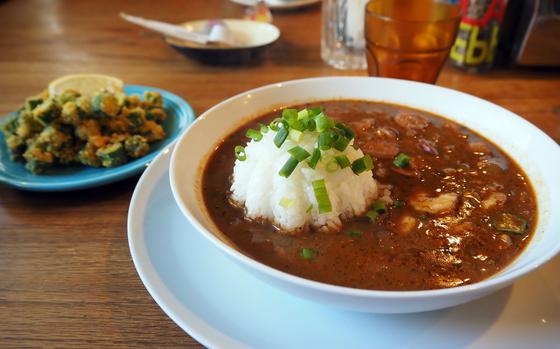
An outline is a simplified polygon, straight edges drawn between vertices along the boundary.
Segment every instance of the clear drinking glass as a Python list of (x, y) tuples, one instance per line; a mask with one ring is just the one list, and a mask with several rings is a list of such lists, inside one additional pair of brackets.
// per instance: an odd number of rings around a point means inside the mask
[(365, 32), (367, 51), (368, 75), (390, 77), (435, 83), (443, 65), (455, 40), (461, 16), (459, 0), (372, 0), (367, 4), (365, 19)]
[(324, 0), (322, 6), (322, 25), (321, 56), (324, 61), (330, 65), (338, 69), (366, 69), (364, 29), (363, 24), (364, 23), (365, 7), (367, 0)]

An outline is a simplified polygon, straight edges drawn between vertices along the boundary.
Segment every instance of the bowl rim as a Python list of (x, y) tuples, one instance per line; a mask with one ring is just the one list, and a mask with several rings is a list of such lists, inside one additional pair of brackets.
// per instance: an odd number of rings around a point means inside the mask
[[(231, 47), (198, 46), (186, 44), (181, 44), (181, 40), (174, 39), (166, 35), (163, 36), (166, 43), (171, 46), (181, 49), (185, 49), (199, 51), (224, 51), (228, 52), (233, 51), (257, 49), (271, 45), (279, 39), (281, 34), (280, 29), (276, 26), (270, 23), (252, 21), (250, 20), (230, 18), (220, 19), (227, 23), (229, 22), (252, 26), (258, 30), (270, 30), (273, 34), (269, 39), (261, 43), (254, 45), (247, 45)], [(195, 24), (209, 22), (212, 19), (201, 19), (199, 20), (194, 20), (178, 23), (179, 26), (185, 26), (189, 24)]]
[[(328, 80), (332, 83), (338, 80), (357, 80), (374, 79), (382, 81), (394, 81), (405, 84), (419, 85), (437, 90), (446, 91), (477, 102), (492, 106), (515, 117), (547, 143), (552, 143), (560, 150), (559, 145), (545, 133), (527, 120), (516, 114), (498, 105), (472, 95), (445, 87), (419, 82), (390, 78), (343, 76), (317, 77), (291, 80), (269, 84), (242, 92), (224, 100), (204, 112), (196, 119), (188, 130), (179, 137), (171, 155), (169, 171), (171, 189), (175, 200), (182, 213), (186, 216), (193, 226), (210, 241), (234, 260), (266, 275), (290, 284), (300, 286), (324, 293), (347, 297), (357, 297), (369, 299), (392, 299), (411, 300), (426, 299), (434, 297), (448, 296), (479, 291), (491, 288), (497, 289), (508, 285), (518, 278), (534, 270), (549, 261), (560, 252), (560, 243), (547, 253), (540, 255), (537, 262), (529, 263), (517, 269), (504, 274), (500, 272), (480, 281), (470, 284), (447, 288), (423, 290), (412, 290), (402, 291), (361, 289), (342, 286), (316, 281), (287, 273), (269, 266), (250, 257), (229, 246), (202, 225), (191, 213), (183, 201), (179, 191), (178, 182), (176, 176), (177, 160), (178, 154), (191, 133), (196, 132), (200, 124), (206, 120), (213, 112), (226, 106), (247, 95), (271, 89), (306, 83), (324, 83)], [(539, 216), (535, 230), (537, 230), (542, 221)], [(532, 238), (524, 251), (534, 242)], [(520, 255), (518, 255), (508, 266), (512, 265)], [(232, 131), (229, 129), (221, 133), (225, 134)]]

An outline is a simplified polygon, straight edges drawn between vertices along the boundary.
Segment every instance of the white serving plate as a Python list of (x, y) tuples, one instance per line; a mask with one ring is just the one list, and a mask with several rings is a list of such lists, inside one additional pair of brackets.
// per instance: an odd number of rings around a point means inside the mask
[[(557, 254), (560, 249), (560, 238), (558, 231), (560, 222), (560, 192), (558, 177), (560, 162), (549, 159), (560, 159), (560, 147), (544, 133), (524, 119), (496, 105), (473, 96), (449, 89), (417, 82), (393, 79), (362, 77), (331, 77), (298, 80), (269, 85), (234, 96), (203, 113), (183, 135), (178, 141), (172, 156), (170, 168), (170, 178), (173, 194), (180, 209), (198, 231), (234, 261), (270, 284), (292, 294), (326, 304), (356, 311), (384, 313), (405, 313), (432, 310), (458, 305), (487, 295), (509, 285), (517, 279), (540, 266)], [(405, 105), (442, 115), (474, 130), (496, 143), (518, 162), (529, 176), (536, 192), (538, 204), (538, 223), (532, 241), (516, 260), (501, 272), (481, 282), (447, 289), (416, 291), (382, 291), (353, 289), (311, 281), (276, 270), (248, 257), (218, 238), (219, 233), (205, 211), (200, 190), (201, 166), (219, 141), (243, 122), (276, 108), (313, 101), (326, 100), (338, 98), (382, 101)]]
[(518, 281), (514, 285), (485, 298), (445, 310), (413, 314), (387, 315), (349, 312), (303, 300), (280, 291), (259, 280), (234, 263), (195, 229), (180, 212), (173, 199), (169, 182), (168, 170), (171, 152), (169, 148), (155, 159), (139, 181), (132, 198), (128, 218), (128, 237), (132, 258), (139, 275), (150, 294), (161, 308), (175, 323), (205, 346), (218, 349), (263, 348), (271, 349), (336, 348), (369, 349), (373, 348), (494, 349), (557, 348), (560, 341), (560, 287), (560, 257), (555, 258), (545, 266)]

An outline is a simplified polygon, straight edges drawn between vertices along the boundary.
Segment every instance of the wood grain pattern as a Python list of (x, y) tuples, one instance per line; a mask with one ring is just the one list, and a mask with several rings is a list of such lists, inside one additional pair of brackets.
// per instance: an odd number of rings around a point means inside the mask
[[(129, 254), (126, 236), (126, 218), (129, 201), (138, 177), (105, 187), (70, 193), (39, 193), (23, 192), (0, 186), (0, 347), (137, 348), (202, 347), (182, 331), (164, 314), (150, 297), (137, 276)], [(282, 31), (281, 39), (269, 50), (263, 63), (257, 66), (234, 68), (205, 66), (188, 60), (165, 44), (159, 36), (124, 22), (116, 15), (121, 11), (171, 22), (180, 22), (193, 19), (242, 16), (243, 8), (226, 0), (154, 1), (51, 1), (47, 0), (19, 1), (0, 1), (0, 115), (16, 110), (26, 97), (43, 89), (49, 81), (63, 74), (82, 72), (95, 72), (118, 76), (128, 83), (155, 86), (174, 92), (189, 101), (198, 114), (220, 101), (245, 90), (269, 83), (298, 78), (335, 75), (365, 75), (365, 71), (341, 72), (327, 66), (320, 60), (320, 5), (301, 10), (275, 13), (275, 23)], [(560, 142), (560, 72), (556, 70), (520, 70), (498, 69), (482, 75), (472, 75), (446, 66), (437, 84), (485, 98), (526, 118)]]

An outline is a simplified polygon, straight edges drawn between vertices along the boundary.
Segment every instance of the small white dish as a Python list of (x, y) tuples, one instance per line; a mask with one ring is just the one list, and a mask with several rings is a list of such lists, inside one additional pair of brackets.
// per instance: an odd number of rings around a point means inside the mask
[[(298, 8), (312, 5), (320, 2), (322, 0), (265, 0), (266, 5), (271, 9), (276, 10), (285, 10)], [(248, 6), (254, 6), (258, 0), (229, 0), (238, 4)]]
[[(228, 28), (228, 40), (235, 44), (231, 45), (209, 44), (198, 44), (194, 42), (182, 40), (167, 36), (165, 37), (165, 41), (171, 46), (188, 57), (199, 61), (203, 63), (219, 65), (240, 65), (260, 62), (266, 49), (276, 41), (280, 36), (280, 30), (275, 26), (271, 24), (247, 20), (233, 19), (224, 19), (222, 20)], [(203, 32), (207, 27), (210, 20), (200, 20), (178, 24), (183, 27), (192, 32)]]
[[(347, 309), (367, 312), (390, 313), (420, 312), (454, 306), (482, 297), (503, 288), (551, 259), (560, 249), (560, 239), (557, 232), (560, 225), (560, 183), (557, 176), (560, 171), (560, 162), (549, 159), (560, 159), (560, 147), (544, 133), (522, 118), (494, 104), (463, 93), (434, 85), (395, 79), (363, 77), (331, 77), (290, 81), (261, 87), (235, 96), (213, 107), (200, 116), (178, 141), (172, 156), (170, 171), (171, 185), (175, 199), (182, 212), (204, 236), (234, 261), (269, 283), (295, 295)], [(203, 164), (215, 146), (233, 130), (244, 122), (277, 108), (312, 101), (328, 100), (341, 98), (390, 102), (432, 112), (446, 117), (470, 128), (496, 143), (524, 169), (535, 189), (538, 205), (538, 223), (531, 242), (516, 260), (499, 273), (483, 281), (453, 288), (418, 291), (381, 291), (348, 288), (311, 281), (279, 271), (254, 260), (219, 238), (221, 234), (206, 213), (200, 192), (201, 166), (192, 164)]]
[(171, 147), (154, 160), (138, 182), (131, 201), (128, 217), (128, 237), (132, 258), (139, 275), (150, 294), (166, 314), (180, 327), (205, 346), (216, 349), (266, 348), (273, 349), (321, 348), (326, 349), (347, 347), (352, 349), (387, 348), (475, 349), (498, 348), (516, 349), (529, 348), (556, 348), (560, 340), (560, 282), (556, 272), (560, 267), (560, 256), (508, 288), (490, 296), (467, 304), (444, 310), (416, 314), (382, 315), (343, 311), (291, 296), (264, 283), (234, 263), (195, 229), (185, 218), (176, 205), (171, 192), (168, 173)]

